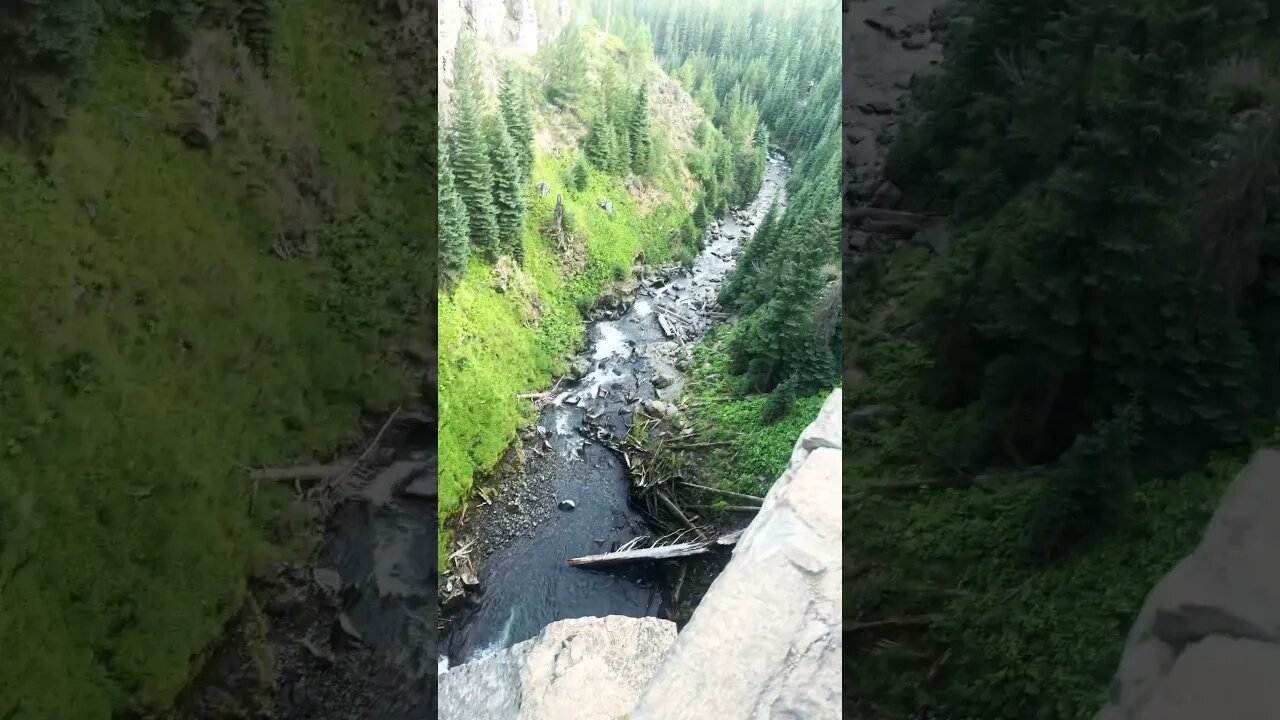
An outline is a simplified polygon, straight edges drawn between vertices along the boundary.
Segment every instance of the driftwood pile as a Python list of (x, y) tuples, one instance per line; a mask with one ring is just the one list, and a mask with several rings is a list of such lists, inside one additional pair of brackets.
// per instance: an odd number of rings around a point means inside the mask
[(713, 505), (681, 506), (679, 499), (682, 490), (729, 498), (749, 503), (732, 506), (735, 512), (757, 512), (763, 498), (714, 488), (690, 482), (683, 477), (684, 453), (698, 451), (730, 443), (700, 441), (692, 428), (676, 430), (666, 418), (652, 416), (642, 411), (636, 413), (630, 432), (619, 446), (611, 446), (622, 458), (630, 476), (632, 499), (644, 509), (654, 525), (667, 533), (646, 545), (647, 537), (637, 538), (612, 552), (569, 559), (568, 564), (575, 566), (598, 567), (641, 561), (652, 561), (700, 555), (734, 545), (742, 533), (738, 531), (717, 536), (708, 522), (696, 510), (729, 509)]

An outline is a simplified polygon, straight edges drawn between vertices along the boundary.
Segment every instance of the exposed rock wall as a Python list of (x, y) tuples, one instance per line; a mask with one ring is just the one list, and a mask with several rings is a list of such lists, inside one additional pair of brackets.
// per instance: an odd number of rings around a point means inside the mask
[(446, 111), (452, 82), (452, 62), (459, 31), (465, 26), (474, 31), (479, 42), (494, 48), (509, 48), (526, 55), (534, 55), (541, 46), (556, 36), (570, 17), (570, 8), (567, 0), (440, 0), (438, 22), (440, 107)]
[(491, 656), (456, 667), (440, 676), (439, 711), (441, 720), (615, 720), (629, 710), (676, 638), (675, 624), (662, 619), (610, 616), (563, 620), (547, 626), (540, 635)]
[(734, 550), (733, 558), (710, 588), (631, 715), (632, 720), (672, 720), (680, 718), (840, 718), (841, 696), (841, 393), (838, 389), (827, 399), (816, 421), (797, 440), (789, 467), (767, 495), (760, 512)]
[(653, 618), (586, 618), (552, 623), (537, 637), (489, 657), (453, 668), (440, 677), (439, 707), (441, 720), (615, 720), (626, 715), (632, 720), (743, 720), (759, 718), (825, 719), (841, 717), (841, 393), (838, 389), (827, 399), (819, 415), (796, 442), (789, 467), (766, 496), (762, 510), (744, 534), (727, 565), (678, 637), (673, 623)]
[(1158, 583), (1147, 599), (1131, 631), (1107, 703), (1095, 720), (1199, 720), (1273, 718), (1280, 712), (1280, 452), (1266, 451), (1257, 454), (1228, 490), (1197, 548)]

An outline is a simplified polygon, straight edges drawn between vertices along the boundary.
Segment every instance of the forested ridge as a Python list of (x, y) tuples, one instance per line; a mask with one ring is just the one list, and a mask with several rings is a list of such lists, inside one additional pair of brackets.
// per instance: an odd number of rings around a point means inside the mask
[[(266, 0), (20, 0), (0, 6), (0, 386), (0, 682), (0, 716), (20, 720), (158, 716), (167, 713), (246, 599), (246, 578), (282, 559), (304, 559), (314, 538), (308, 517), (292, 508), (293, 488), (249, 482), (249, 467), (332, 460), (334, 449), (359, 440), (359, 416), (434, 401), (424, 382), (431, 356), (436, 266), (434, 188), (435, 116), (427, 79), (434, 56), (427, 3)], [(270, 693), (270, 672), (236, 691)]]
[[(722, 129), (730, 148), (753, 147), (732, 157), (722, 150), (711, 167), (702, 172), (704, 193), (692, 212), (698, 226), (755, 191), (767, 147), (780, 148), (794, 168), (785, 205), (774, 205), (746, 243), (718, 298), (723, 308), (735, 315), (735, 321), (712, 332), (697, 350), (698, 363), (685, 393), (692, 423), (711, 441), (727, 440), (727, 447), (697, 461), (706, 482), (748, 493), (764, 493), (785, 466), (797, 433), (815, 416), (824, 392), (839, 383), (837, 359), (841, 342), (839, 263), (839, 194), (841, 163), (841, 89), (839, 28), (832, 3), (685, 3), (656, 1), (614, 4), (615, 22), (625, 25), (633, 15), (651, 31), (660, 61)], [(731, 189), (745, 184), (749, 192)]]
[[(744, 321), (716, 340), (707, 364), (731, 357), (733, 365), (700, 390), (708, 394), (730, 392), (748, 406), (723, 405), (726, 432), (759, 434), (763, 424), (789, 416), (795, 403), (837, 383), (835, 352), (839, 346), (838, 221), (840, 90), (838, 27), (812, 3), (784, 7), (768, 4), (619, 2), (587, 4), (532, 60), (499, 52), (478, 61), (502, 77), (497, 87), (484, 87), (471, 36), (461, 35), (453, 69), (453, 104), (445, 119), (446, 172), (442, 174), (441, 359), (443, 501), (450, 515), (462, 509), (476, 478), (492, 470), (529, 416), (530, 403), (516, 398), (551, 380), (581, 341), (582, 318), (611, 287), (627, 285), (637, 259), (654, 268), (672, 259), (691, 266), (717, 216), (750, 200), (759, 189), (769, 147), (782, 148), (797, 169), (788, 211), (777, 210), (749, 245), (720, 302)], [(757, 490), (787, 457), (796, 429), (794, 420), (770, 437), (766, 461), (733, 470), (731, 482), (748, 482)], [(796, 417), (816, 414), (817, 405), (806, 401)], [(683, 91), (671, 106), (673, 79)], [(653, 97), (660, 90), (666, 94), (657, 109)], [(506, 162), (508, 141), (516, 162)], [(442, 555), (450, 536), (442, 530)]]
[(950, 217), (945, 242), (900, 242), (854, 254), (845, 300), (849, 364), (862, 379), (850, 392), (846, 481), (852, 492), (845, 525), (853, 544), (847, 595), (860, 672), (846, 688), (846, 706), (887, 717), (1086, 718), (1100, 706), (1130, 623), (1150, 585), (1193, 544), (1222, 489), (1252, 447), (1274, 440), (1277, 378), (1276, 274), (1280, 181), (1277, 173), (1275, 3), (1239, 1), (1025, 3), (977, 0), (955, 4), (941, 72), (913, 86), (914, 113), (890, 150), (884, 176), (902, 192), (904, 211)]

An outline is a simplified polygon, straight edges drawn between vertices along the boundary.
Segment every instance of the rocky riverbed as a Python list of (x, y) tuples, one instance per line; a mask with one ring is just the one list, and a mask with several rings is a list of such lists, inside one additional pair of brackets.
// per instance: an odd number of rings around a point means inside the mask
[(782, 156), (775, 154), (768, 159), (761, 191), (748, 206), (732, 211), (712, 225), (706, 246), (690, 269), (668, 268), (625, 283), (604, 299), (587, 331), (588, 347), (572, 364), (571, 375), (561, 380), (544, 396), (537, 424), (524, 433), (499, 470), (499, 491), (492, 502), (479, 506), (455, 534), (462, 559), (456, 572), (442, 579), (442, 601), (448, 609), (441, 639), (442, 664), (462, 662), (533, 637), (551, 622), (574, 617), (618, 615), (641, 617), (657, 614), (663, 599), (662, 579), (643, 567), (608, 573), (567, 567), (567, 558), (607, 551), (651, 532), (644, 515), (630, 504), (625, 460), (617, 449), (636, 414), (671, 417), (679, 413), (670, 401), (679, 394), (694, 343), (720, 316), (714, 298), (743, 245), (776, 197), (783, 204), (789, 168)]

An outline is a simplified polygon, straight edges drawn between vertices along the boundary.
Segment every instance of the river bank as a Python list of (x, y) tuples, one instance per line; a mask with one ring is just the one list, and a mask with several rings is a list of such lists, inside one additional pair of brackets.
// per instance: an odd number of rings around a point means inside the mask
[(436, 425), (430, 413), (396, 412), (389, 418), (368, 418), (364, 424), (365, 439), (330, 465), (349, 469), (324, 481), (297, 480), (298, 502), (319, 529), (317, 551), (307, 560), (277, 564), (252, 577), (243, 609), (228, 624), (220, 642), (178, 704), (183, 717), (193, 720), (267, 716), (289, 720), (325, 720), (356, 717), (377, 717), (392, 720), (424, 717), (436, 707), (435, 605)]
[(514, 444), (496, 477), (494, 501), (477, 507), (458, 524), (454, 575), (441, 578), (442, 598), (447, 608), (441, 639), (441, 651), (455, 662), (528, 639), (554, 620), (591, 615), (656, 615), (663, 601), (663, 581), (650, 570), (636, 569), (621, 573), (599, 573), (566, 567), (568, 557), (606, 551), (651, 531), (642, 512), (630, 504), (626, 460), (614, 448), (627, 434), (636, 415), (671, 416), (677, 412), (670, 401), (678, 395), (691, 359), (691, 344), (720, 318), (714, 305), (719, 286), (735, 262), (738, 250), (776, 198), (782, 198), (790, 169), (781, 155), (770, 155), (760, 192), (747, 207), (731, 212), (711, 226), (706, 245), (689, 270), (668, 269), (637, 284), (633, 303), (610, 301), (608, 316), (587, 328), (588, 348), (574, 363), (577, 377), (562, 378), (549, 392), (537, 423)]

